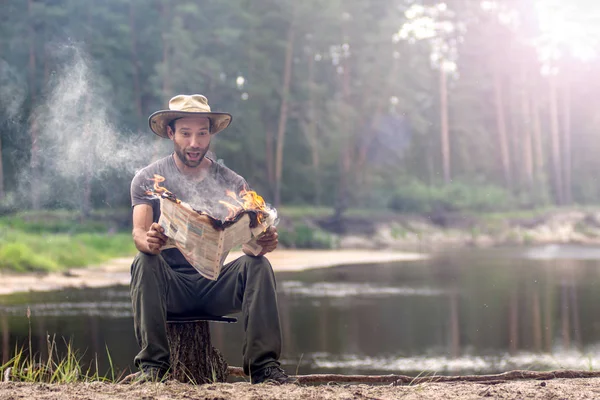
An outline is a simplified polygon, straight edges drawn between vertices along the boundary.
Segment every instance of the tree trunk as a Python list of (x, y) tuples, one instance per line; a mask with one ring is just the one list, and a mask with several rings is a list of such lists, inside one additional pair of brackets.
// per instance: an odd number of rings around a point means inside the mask
[[(165, 0), (159, 0), (160, 6), (160, 13), (162, 30), (161, 34), (162, 50), (162, 90), (163, 102), (167, 102), (171, 98), (172, 92), (169, 69), (169, 55), (170, 45), (168, 35), (168, 31), (171, 22), (170, 17), (169, 8)], [(162, 141), (161, 137), (156, 136), (153, 154), (153, 160), (160, 158), (160, 152)]]
[(350, 102), (350, 66), (348, 60), (344, 59), (342, 66), (343, 70), (342, 76), (343, 124), (344, 125), (342, 131), (348, 135), (347, 140), (343, 140), (340, 152), (340, 174), (338, 184), (337, 193), (334, 206), (334, 222), (339, 226), (343, 214), (349, 206), (349, 200), (350, 192), (348, 187), (348, 183), (350, 178), (352, 151), (352, 146), (349, 133), (352, 129), (350, 125), (350, 119), (346, 109), (351, 107)]
[(506, 127), (506, 121), (504, 113), (503, 95), (502, 88), (502, 84), (499, 72), (497, 71), (497, 67), (494, 67), (494, 92), (495, 96), (496, 118), (501, 159), (505, 182), (509, 190), (512, 190), (512, 175), (509, 152)]
[[(271, 195), (275, 198), (275, 179), (274, 140), (274, 132), (269, 122), (266, 122), (265, 125), (265, 140), (265, 147), (266, 157), (265, 159), (266, 163), (267, 175), (270, 191), (271, 189)], [(266, 117), (262, 120), (268, 120)]]
[(533, 150), (533, 143), (531, 129), (531, 112), (527, 94), (527, 73), (524, 66), (522, 64), (521, 89), (519, 94), (521, 107), (522, 121), (523, 145), (523, 158), (525, 177), (525, 184), (528, 192), (530, 193), (533, 189), (534, 183)]
[(32, 207), (35, 211), (40, 209), (39, 175), (38, 130), (35, 115), (36, 79), (36, 65), (35, 42), (35, 33), (33, 23), (33, 0), (28, 0), (28, 13), (29, 21), (28, 25), (29, 41), (29, 85), (31, 110), (30, 121), (31, 155), (30, 161), (31, 177), (31, 195)]
[(227, 371), (228, 367), (226, 362), (218, 350), (213, 347), (211, 342), (209, 325), (207, 321), (193, 321), (195, 322), (175, 323), (167, 323), (167, 329), (170, 351), (171, 376), (178, 381), (186, 383), (190, 382), (197, 385), (202, 384), (218, 382), (225, 382), (228, 375)]
[(440, 66), (440, 78), (439, 82), (440, 86), (440, 102), (441, 124), (441, 145), (442, 153), (443, 171), (444, 183), (449, 184), (451, 179), (450, 164), (450, 154), (449, 137), (448, 116), (447, 91), (447, 78), (443, 63)]
[(313, 50), (311, 50), (308, 55), (308, 89), (309, 93), (308, 98), (308, 121), (304, 124), (303, 129), (308, 142), (311, 153), (313, 176), (313, 184), (314, 194), (313, 201), (315, 205), (320, 205), (321, 201), (320, 163), (319, 148), (317, 137), (317, 121), (315, 109), (315, 98), (314, 65), (315, 63)]
[(136, 125), (140, 131), (142, 127), (143, 116), (141, 94), (140, 81), (139, 62), (137, 50), (137, 42), (135, 20), (135, 6), (133, 1), (130, 2), (129, 13), (130, 39), (131, 43), (131, 59), (134, 95), (134, 100), (136, 115)]
[[(564, 178), (563, 185), (564, 200), (566, 204), (571, 204), (572, 200), (572, 195), (571, 172), (572, 168), (571, 159), (571, 108), (570, 104), (571, 100), (571, 92), (569, 80), (566, 80), (564, 88), (563, 105), (563, 152), (562, 154), (563, 158), (563, 174)], [(569, 73), (566, 70), (565, 73)]]
[(538, 103), (534, 94), (530, 94), (530, 109), (533, 125), (533, 137), (534, 159), (534, 166), (536, 185), (537, 190), (544, 193), (546, 192), (545, 165), (544, 156), (542, 134)]
[(553, 179), (556, 204), (560, 205), (564, 204), (563, 180), (562, 177), (560, 139), (558, 112), (557, 87), (556, 75), (551, 75), (549, 80), (550, 98), (550, 112), (551, 134), (552, 163), (553, 169)]
[(292, 20), (289, 25), (286, 44), (286, 49), (284, 65), (284, 73), (282, 87), (282, 96), (281, 103), (278, 126), (275, 161), (275, 183), (274, 206), (279, 207), (281, 203), (281, 187), (283, 160), (283, 152), (288, 112), (288, 98), (290, 89), (292, 69), (292, 62), (294, 45), (295, 29), (294, 15), (292, 15)]

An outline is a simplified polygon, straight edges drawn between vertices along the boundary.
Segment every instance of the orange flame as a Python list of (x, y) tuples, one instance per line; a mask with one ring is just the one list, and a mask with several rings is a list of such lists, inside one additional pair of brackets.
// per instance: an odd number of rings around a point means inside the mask
[[(238, 196), (232, 191), (226, 189), (226, 196), (232, 198), (236, 205), (224, 200), (220, 200), (219, 203), (222, 204), (228, 208), (228, 215), (225, 219), (233, 219), (237, 213), (243, 210), (254, 210), (267, 212), (267, 207), (263, 198), (254, 191), (242, 190)], [(262, 223), (263, 216), (258, 213), (257, 218), (259, 223)]]
[[(225, 220), (232, 220), (240, 211), (247, 210), (251, 210), (267, 212), (268, 210), (267, 206), (263, 198), (254, 191), (242, 190), (237, 196), (235, 192), (228, 190), (226, 190), (225, 196), (232, 200), (221, 200), (218, 202), (228, 208), (228, 214)], [(152, 190), (148, 190), (145, 194), (165, 197), (180, 204), (182, 202), (166, 188), (159, 185), (166, 180), (163, 176), (154, 173), (154, 177), (148, 179), (154, 182)], [(265, 216), (259, 213), (257, 216), (258, 223), (261, 223)]]
[(167, 179), (162, 176), (154, 173), (154, 177), (148, 179), (154, 182), (153, 186), (153, 190), (146, 191), (146, 194), (151, 195), (165, 196), (169, 197), (177, 203), (181, 203), (181, 201), (174, 196), (169, 190), (159, 185)]

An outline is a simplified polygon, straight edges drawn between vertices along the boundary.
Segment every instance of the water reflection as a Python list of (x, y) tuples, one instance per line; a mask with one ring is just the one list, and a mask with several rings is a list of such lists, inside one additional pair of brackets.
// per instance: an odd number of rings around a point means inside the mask
[[(391, 373), (417, 374), (422, 373), (452, 374), (499, 372), (510, 369), (597, 368), (600, 364), (600, 309), (597, 292), (600, 276), (599, 261), (584, 259), (535, 260), (519, 249), (495, 249), (486, 251), (465, 251), (442, 255), (434, 259), (397, 264), (351, 266), (320, 270), (279, 274), (279, 300), (284, 342), (284, 363), (292, 372)], [(5, 363), (17, 345), (26, 345), (30, 326), (34, 351), (44, 353), (48, 334), (67, 338), (90, 361), (97, 352), (101, 371), (108, 369), (107, 347), (118, 369), (129, 369), (138, 346), (133, 335), (128, 289), (123, 287), (5, 296), (0, 298), (0, 325), (2, 340), (2, 359)], [(230, 364), (241, 365), (242, 325), (212, 324), (213, 343), (221, 349)], [(28, 305), (33, 313), (30, 322), (25, 316)]]

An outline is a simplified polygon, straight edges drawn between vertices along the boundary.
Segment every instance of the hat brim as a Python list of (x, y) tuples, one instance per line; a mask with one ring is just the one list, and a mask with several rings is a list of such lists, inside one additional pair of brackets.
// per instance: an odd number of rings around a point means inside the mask
[(211, 121), (211, 134), (215, 134), (223, 130), (229, 126), (232, 120), (232, 116), (228, 113), (218, 112), (193, 112), (166, 110), (161, 110), (152, 114), (149, 118), (149, 128), (157, 135), (164, 138), (169, 138), (167, 131), (168, 124), (175, 119), (194, 116), (205, 117)]

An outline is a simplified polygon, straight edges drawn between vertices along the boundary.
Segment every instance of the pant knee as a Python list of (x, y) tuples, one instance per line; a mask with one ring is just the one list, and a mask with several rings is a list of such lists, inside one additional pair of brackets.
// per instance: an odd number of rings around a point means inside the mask
[(153, 275), (161, 276), (161, 256), (148, 254), (141, 252), (139, 252), (134, 259), (131, 268), (131, 273), (132, 281), (139, 280), (145, 275), (149, 273)]
[(272, 267), (268, 259), (264, 256), (253, 256), (243, 255), (242, 260), (253, 272), (257, 272), (259, 270), (272, 271)]

